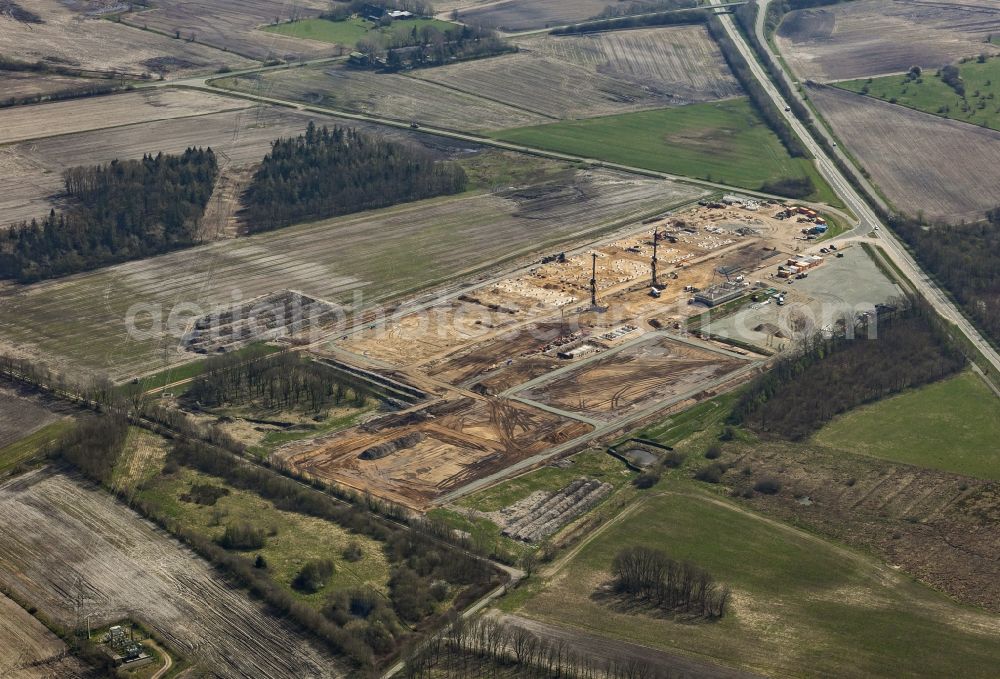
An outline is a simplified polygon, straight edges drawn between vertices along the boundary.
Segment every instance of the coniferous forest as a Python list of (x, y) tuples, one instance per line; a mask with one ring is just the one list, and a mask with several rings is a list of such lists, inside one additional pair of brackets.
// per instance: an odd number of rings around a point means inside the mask
[(295, 138), (278, 139), (256, 173), (244, 197), (246, 219), (251, 232), (268, 231), (295, 223), (320, 219), (442, 195), (459, 193), (465, 189), (467, 181), (464, 170), (454, 162), (436, 160), (430, 152), (370, 135), (348, 128), (318, 128), (311, 122), (306, 133)]
[(116, 263), (161, 254), (196, 243), (199, 221), (212, 194), (217, 174), (217, 162), (213, 150), (188, 148), (182, 155), (146, 155), (140, 160), (114, 161), (105, 165), (70, 168), (64, 175), (66, 192), (74, 204), (62, 212), (51, 211), (46, 218), (15, 225), (0, 236), (0, 277), (27, 283), (94, 269)]

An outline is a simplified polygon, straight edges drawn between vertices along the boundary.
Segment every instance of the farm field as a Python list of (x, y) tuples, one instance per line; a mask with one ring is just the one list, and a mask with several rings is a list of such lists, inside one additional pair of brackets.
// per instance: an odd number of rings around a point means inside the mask
[(822, 428), (813, 438), (816, 444), (893, 461), (991, 480), (1000, 481), (1000, 452), (996, 444), (1000, 437), (1000, 402), (979, 377), (971, 373), (965, 374), (861, 408), (839, 417)]
[[(90, 70), (123, 72), (137, 76), (144, 74), (175, 76), (214, 71), (223, 67), (246, 67), (253, 64), (235, 54), (229, 54), (200, 44), (172, 38), (152, 33), (111, 21), (87, 12), (87, 3), (65, 3), (58, 0), (32, 0), (23, 4), (40, 17), (41, 23), (31, 24), (29, 30), (6, 15), (0, 16), (0, 32), (4, 37), (4, 55), (28, 62), (45, 61)], [(37, 73), (38, 81), (45, 82), (50, 76)]]
[(289, 3), (282, 0), (210, 0), (206, 2), (195, 0), (162, 0), (145, 9), (137, 6), (135, 11), (123, 15), (123, 21), (128, 24), (173, 36), (179, 33), (182, 39), (190, 39), (193, 35), (195, 42), (261, 61), (275, 58), (289, 61), (333, 55), (338, 53), (327, 45), (297, 40), (258, 30), (260, 26), (293, 19), (316, 16), (329, 8), (329, 3), (322, 0), (305, 0)]
[(251, 103), (203, 92), (168, 88), (147, 90), (82, 99), (0, 109), (0, 145), (21, 141), (166, 119), (190, 117), (248, 108)]
[(812, 177), (823, 197), (829, 192), (808, 160), (790, 158), (776, 136), (756, 114), (747, 100), (742, 98), (722, 102), (697, 104), (681, 107), (499, 131), (491, 135), (505, 141), (674, 174), (721, 182), (750, 189), (759, 189), (764, 182), (786, 178)]
[(26, 72), (0, 71), (0, 90), (3, 94), (0, 103), (25, 99), (39, 95), (50, 95), (57, 92), (67, 92), (85, 89), (96, 85), (107, 84), (108, 81), (49, 74), (40, 77), (38, 73)]
[(41, 458), (41, 454), (46, 446), (55, 443), (74, 426), (73, 421), (67, 418), (58, 420), (35, 430), (34, 432), (0, 448), (0, 475), (4, 475), (11, 471), (16, 471), (18, 465), (30, 459)]
[(631, 30), (580, 36), (532, 36), (517, 40), (520, 53), (412, 72), (413, 77), (431, 81), (475, 95), (498, 101), (551, 118), (582, 118), (739, 96), (741, 89), (702, 25), (664, 28)]
[(745, 362), (734, 356), (663, 338), (633, 344), (581, 366), (559, 374), (515, 393), (521, 398), (601, 420), (611, 421), (658, 402), (664, 403), (680, 398), (699, 385), (737, 370)]
[(965, 97), (961, 97), (934, 72), (929, 69), (916, 81), (901, 74), (873, 79), (870, 83), (865, 79), (838, 82), (837, 87), (921, 111), (993, 129), (1000, 130), (1000, 108), (993, 98), (997, 89), (991, 83), (1000, 81), (1000, 58), (992, 57), (982, 63), (972, 60), (957, 65), (966, 93)]
[(267, 96), (404, 121), (457, 130), (478, 131), (542, 123), (546, 117), (403, 75), (357, 70), (339, 64), (312, 66), (294, 70), (233, 77), (213, 81), (220, 87), (248, 93), (261, 92)]
[(10, 445), (40, 429), (60, 419), (61, 415), (45, 405), (40, 397), (34, 395), (19, 393), (18, 388), (0, 380), (0, 452)]
[(929, 219), (943, 219), (949, 222), (982, 220), (985, 212), (996, 205), (996, 198), (981, 191), (979, 187), (1000, 182), (1000, 133), (960, 122), (941, 118), (832, 87), (813, 87), (808, 90), (810, 98), (837, 135), (851, 151), (893, 205), (901, 211), (913, 215), (922, 210)]
[(60, 623), (74, 625), (74, 598), (82, 585), (88, 613), (94, 613), (94, 625), (103, 625), (132, 615), (204, 671), (223, 677), (340, 676), (335, 659), (306, 641), (284, 623), (266, 614), (261, 606), (223, 581), (211, 567), (114, 499), (82, 481), (47, 470), (37, 470), (0, 485), (0, 504), (5, 520), (0, 528), (0, 580)]
[[(217, 154), (220, 167), (219, 187), (230, 176), (261, 161), (276, 138), (303, 133), (309, 121), (326, 122), (325, 118), (275, 107), (268, 107), (256, 112), (242, 108), (202, 115), (143, 122), (105, 129), (97, 129), (18, 143), (0, 148), (0, 167), (5, 170), (0, 176), (0, 206), (4, 219), (0, 227), (45, 215), (51, 208), (60, 206), (60, 196), (63, 192), (63, 171), (70, 167), (110, 162), (116, 159), (137, 159), (148, 153), (179, 153), (192, 146), (211, 147)], [(213, 226), (211, 215), (218, 200), (214, 198), (206, 213), (205, 227)], [(230, 99), (237, 108), (242, 103)]]
[(496, 27), (500, 30), (510, 32), (538, 29), (583, 21), (598, 14), (608, 6), (608, 0), (500, 0), (496, 2), (475, 3), (471, 2), (452, 3), (460, 9), (461, 20), (465, 22), (480, 23)]
[[(129, 263), (86, 274), (19, 288), (0, 300), (0, 341), (43, 354), (53, 364), (72, 362), (78, 370), (104, 371), (118, 379), (148, 372), (164, 359), (164, 338), (181, 334), (196, 305), (202, 312), (283, 289), (292, 289), (356, 309), (459, 278), (471, 278), (483, 268), (552, 246), (558, 242), (623, 226), (701, 195), (700, 189), (607, 171), (579, 170), (527, 192), (516, 190), (493, 194), (475, 193), (414, 203), (290, 228), (234, 241), (224, 241), (143, 261)], [(170, 363), (190, 362), (190, 356), (178, 351), (170, 337), (166, 359)], [(141, 332), (130, 337), (126, 324), (130, 309), (140, 312), (136, 326)], [(158, 331), (150, 327), (151, 313), (164, 322)], [(338, 238), (317, 238), (335, 229)], [(81, 331), (89, 341), (78, 342)]]
[[(557, 562), (538, 593), (520, 606), (519, 615), (612, 639), (623, 640), (668, 651), (675, 650), (766, 675), (834, 674), (843, 677), (942, 675), (991, 676), (991, 660), (1000, 650), (997, 617), (956, 604), (952, 600), (863, 555), (744, 510), (728, 500), (716, 498), (682, 481), (645, 497), (625, 519), (611, 524), (565, 563)], [(666, 618), (622, 611), (591, 597), (609, 578), (611, 559), (620, 548), (637, 544), (661, 548), (678, 560), (691, 560), (734, 589), (728, 614), (719, 622), (684, 624)]]
[(302, 19), (297, 21), (264, 27), (263, 31), (289, 37), (331, 43), (345, 47), (351, 48), (362, 39), (382, 44), (389, 42), (394, 38), (407, 37), (414, 28), (418, 31), (428, 26), (443, 31), (455, 27), (454, 23), (433, 19), (419, 18), (395, 22), (387, 28), (381, 28), (372, 22), (358, 17), (341, 21), (334, 21), (320, 18)]
[(803, 80), (811, 79), (823, 82), (869, 77), (904, 72), (915, 64), (932, 71), (963, 57), (997, 53), (1000, 48), (986, 42), (988, 37), (1000, 31), (1000, 8), (988, 0), (972, 0), (960, 3), (923, 2), (919, 0), (860, 0), (826, 7), (794, 11), (786, 15), (775, 36), (780, 51), (796, 75)]
[(58, 677), (62, 679), (82, 679), (88, 675), (90, 669), (68, 654), (65, 643), (12, 600), (0, 593), (0, 676), (10, 679), (44, 679), (48, 677)]

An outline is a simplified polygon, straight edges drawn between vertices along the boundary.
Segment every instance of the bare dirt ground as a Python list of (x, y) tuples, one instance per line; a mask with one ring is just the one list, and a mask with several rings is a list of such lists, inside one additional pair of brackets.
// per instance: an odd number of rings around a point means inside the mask
[[(484, 386), (489, 393), (495, 393), (543, 374), (559, 366), (561, 362), (556, 358), (541, 354), (541, 350), (560, 338), (571, 335), (576, 329), (573, 324), (550, 321), (526, 326), (480, 343), (470, 345), (450, 354), (444, 359), (434, 360), (422, 367), (428, 374), (454, 384), (464, 384), (471, 381)], [(515, 358), (519, 359), (515, 368), (513, 363), (507, 364)]]
[(43, 679), (55, 677), (62, 679), (76, 679), (88, 676), (88, 669), (68, 654), (67, 646), (54, 634), (12, 600), (0, 593), (0, 677), (7, 679)]
[[(701, 193), (691, 187), (610, 172), (578, 170), (555, 200), (488, 194), (472, 194), (418, 202), (378, 211), (286, 228), (273, 233), (222, 242), (31, 286), (9, 286), (0, 297), (0, 344), (16, 345), (21, 351), (44, 353), (48, 362), (81, 370), (106, 371), (119, 379), (171, 363), (191, 360), (191, 354), (179, 350), (178, 341), (190, 317), (204, 315), (219, 306), (290, 288), (319, 299), (352, 305), (372, 305), (427, 287), (460, 279), (475, 280), (481, 269), (552, 246), (550, 242), (613, 230)], [(135, 327), (144, 332), (130, 333), (126, 320), (143, 304), (148, 304)], [(150, 326), (150, 312), (163, 320), (158, 329)], [(170, 338), (166, 358), (162, 340)], [(88, 342), (80, 342), (78, 333), (86, 333)]]
[(81, 615), (93, 613), (92, 624), (100, 625), (130, 617), (136, 618), (202, 671), (220, 677), (336, 677), (342, 674), (334, 658), (305, 640), (287, 624), (266, 614), (261, 606), (222, 580), (207, 564), (108, 495), (78, 479), (48, 470), (37, 470), (0, 485), (0, 578), (4, 583), (49, 616), (70, 627), (76, 625), (76, 603), (80, 604)]
[(623, 662), (637, 661), (670, 673), (669, 676), (694, 677), (701, 679), (747, 679), (758, 676), (750, 673), (713, 664), (708, 662), (639, 645), (589, 634), (580, 630), (558, 626), (512, 614), (494, 613), (505, 624), (524, 629), (554, 644), (562, 643), (579, 658), (601, 665), (613, 659)]
[(635, 344), (524, 391), (518, 392), (518, 396), (569, 411), (608, 421), (616, 419), (657, 402), (680, 396), (696, 388), (698, 384), (720, 377), (738, 368), (742, 361), (715, 352), (665, 339)]
[[(703, 287), (720, 278), (714, 269), (725, 266), (753, 277), (778, 248), (791, 253), (801, 224), (773, 219), (776, 207), (763, 205), (757, 210), (700, 207), (631, 223), (597, 241), (563, 253), (548, 251), (546, 259), (468, 287), (449, 299), (352, 332), (322, 345), (340, 359), (405, 376), (406, 380), (452, 402), (461, 395), (478, 405), (444, 413), (429, 411), (433, 419), (415, 416), (393, 430), (364, 424), (354, 430), (281, 448), (275, 457), (296, 469), (424, 509), (455, 488), (487, 477), (554, 445), (546, 417), (578, 422), (573, 437), (585, 437), (593, 428), (668, 402), (689, 398), (745, 365), (752, 354), (735, 355), (698, 341), (642, 335), (657, 327), (668, 327), (660, 318), (684, 319), (705, 309), (688, 303), (684, 285)], [(523, 420), (526, 444), (518, 443), (498, 459), (496, 442), (497, 413), (477, 436), (468, 436), (469, 423), (478, 421), (485, 404), (506, 403), (505, 390), (514, 395), (514, 413), (523, 405), (533, 417)], [(653, 224), (659, 232), (660, 282), (669, 284), (658, 298), (648, 295)], [(393, 442), (414, 431), (425, 436), (377, 460), (358, 459), (367, 449)], [(592, 254), (597, 254), (598, 299), (607, 311), (595, 314), (588, 304)], [(577, 360), (557, 358), (558, 352), (590, 342), (606, 353)], [(560, 432), (559, 442), (571, 440)]]
[[(110, 21), (90, 13), (98, 7), (98, 3), (79, 0), (64, 3), (57, 0), (33, 0), (25, 4), (42, 19), (42, 23), (28, 25), (15, 21), (7, 16), (0, 16), (0, 54), (28, 62), (43, 61), (91, 70), (123, 72), (136, 75), (144, 74), (175, 76), (214, 71), (224, 66), (233, 68), (249, 66), (253, 63), (231, 53), (153, 33)], [(38, 79), (44, 82), (50, 77), (39, 73)]]
[(820, 112), (896, 208), (913, 215), (920, 211), (930, 218), (939, 218), (951, 222), (982, 220), (986, 211), (996, 206), (996, 197), (981, 188), (1000, 183), (1000, 133), (961, 122), (953, 121), (831, 87), (814, 87), (809, 89), (810, 97)]
[(493, 26), (505, 31), (523, 31), (578, 22), (595, 16), (611, 3), (611, 0), (500, 0), (496, 2), (465, 2), (459, 6), (460, 20)]
[(276, 58), (286, 60), (305, 59), (337, 54), (337, 50), (330, 45), (307, 40), (300, 40), (258, 30), (260, 26), (288, 20), (315, 17), (329, 8), (329, 2), (322, 0), (298, 0), (294, 3), (281, 0), (160, 0), (147, 9), (125, 14), (123, 21), (133, 26), (144, 27), (171, 35), (179, 31), (181, 38), (186, 40), (194, 36), (195, 41), (250, 58), (260, 60)]
[(518, 41), (520, 53), (413, 72), (414, 77), (440, 83), (475, 95), (500, 101), (551, 118), (581, 118), (720, 99), (738, 95), (741, 90), (703, 26), (691, 26), (623, 31), (581, 36), (532, 36)]
[[(373, 420), (359, 427), (310, 441), (288, 444), (277, 451), (273, 458), (300, 472), (337, 482), (390, 499), (418, 510), (426, 509), (435, 499), (449, 490), (507, 467), (557, 444), (573, 439), (589, 431), (590, 426), (507, 401), (465, 398), (430, 408), (434, 418), (408, 417), (404, 415), (389, 415), (381, 421)], [(363, 460), (358, 456), (369, 448), (419, 433), (419, 441), (379, 459)]]
[(830, 450), (820, 447), (767, 442), (752, 447), (740, 446), (736, 457), (722, 461), (735, 463), (724, 481), (731, 483), (748, 483), (739, 476), (744, 466), (752, 469), (754, 479), (770, 475), (782, 482), (781, 493), (770, 496), (757, 493), (748, 503), (755, 509), (810, 528), (862, 549), (874, 551), (887, 561), (959, 599), (996, 612), (1000, 611), (1000, 514), (1000, 487), (997, 483)]
[(4, 382), (0, 382), (0, 449), (11, 444), (47, 425), (61, 418), (61, 414), (48, 406), (39, 396), (23, 393), (16, 388)]
[(219, 191), (206, 210), (205, 240), (213, 240), (217, 233), (232, 235), (237, 228), (236, 216), (229, 208), (239, 208), (230, 201), (244, 178), (241, 171), (259, 163), (277, 137), (301, 134), (310, 120), (319, 121), (319, 117), (306, 115), (280, 108), (244, 109), (238, 101), (230, 100), (237, 110), (133, 124), (17, 143), (0, 149), (0, 188), (0, 211), (4, 220), (0, 226), (44, 216), (50, 209), (62, 207), (63, 173), (68, 167), (105, 163), (117, 159), (137, 159), (148, 153), (179, 153), (191, 146), (210, 147), (217, 153), (220, 168)]
[[(724, 265), (735, 271), (754, 269), (778, 254), (763, 250), (758, 236), (789, 254), (795, 249), (793, 234), (798, 231), (795, 224), (772, 219), (767, 207), (755, 213), (737, 209), (696, 208), (683, 212), (683, 223), (693, 225), (694, 234), (679, 229), (680, 221), (658, 220), (656, 229), (677, 229), (674, 243), (662, 242), (658, 250), (660, 282), (670, 284), (660, 299), (652, 299), (644, 282), (650, 279), (651, 225), (637, 230), (634, 223), (594, 245), (566, 253), (565, 262), (551, 261), (481, 286), (447, 302), (390, 321), (387, 325), (353, 335), (337, 346), (354, 354), (416, 369), (456, 384), (489, 373), (481, 383), (491, 388), (530, 373), (534, 377), (554, 360), (554, 346), (592, 335), (596, 337), (628, 322), (645, 327), (644, 317), (682, 303), (675, 311), (681, 318), (704, 309), (685, 305), (684, 285), (704, 287), (721, 279), (714, 269)], [(542, 216), (568, 196), (564, 189), (541, 191), (532, 188), (508, 194), (520, 202), (522, 214)], [(583, 315), (579, 306), (588, 300), (593, 253), (597, 253), (597, 287), (600, 298), (615, 307), (615, 314)], [(740, 235), (736, 230), (749, 227), (758, 235)]]
[(247, 108), (252, 105), (248, 102), (197, 91), (168, 88), (164, 89), (150, 89), (128, 93), (0, 109), (0, 144), (9, 144), (15, 142), (152, 121), (195, 116)]
[[(638, 227), (634, 223), (599, 242), (564, 254), (566, 260), (537, 263), (512, 275), (479, 285), (452, 299), (353, 334), (333, 343), (337, 349), (350, 352), (362, 360), (377, 361), (482, 393), (496, 394), (568, 364), (555, 356), (559, 347), (592, 339), (606, 349), (634, 339), (655, 326), (652, 321), (668, 328), (705, 308), (688, 304), (684, 286), (704, 287), (724, 279), (715, 270), (724, 266), (734, 275), (756, 272), (785, 261), (780, 253), (792, 254), (802, 243), (794, 238), (802, 226), (790, 220), (783, 222), (772, 218), (776, 208), (764, 207), (755, 212), (735, 208), (717, 209), (696, 207), (673, 218), (656, 220), (655, 228), (672, 233), (673, 243), (663, 239), (658, 250), (659, 282), (668, 286), (657, 299), (649, 296), (652, 224)], [(588, 313), (592, 253), (597, 254), (597, 287), (600, 302), (611, 306), (609, 314)], [(603, 336), (628, 324), (633, 330), (608, 339)]]
[(958, 3), (940, 2), (928, 0), (862, 0), (820, 8), (794, 11), (787, 15), (778, 30), (776, 40), (785, 59), (800, 78), (827, 81), (867, 77), (907, 71), (913, 65), (935, 69), (964, 57), (997, 52), (999, 48), (986, 42), (989, 36), (1000, 32), (1000, 6), (989, 0), (974, 0)]
[[(361, 71), (337, 64), (230, 78), (220, 81), (221, 86), (247, 92), (259, 92), (267, 96), (313, 104), (449, 129), (472, 131), (481, 131), (545, 123), (546, 117), (418, 79), (398, 74)], [(460, 65), (466, 67), (479, 62)], [(495, 59), (482, 60), (489, 63)]]

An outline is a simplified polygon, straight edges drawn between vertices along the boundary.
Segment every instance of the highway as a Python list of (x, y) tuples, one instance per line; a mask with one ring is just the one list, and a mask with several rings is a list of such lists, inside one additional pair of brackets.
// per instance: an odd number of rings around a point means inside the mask
[[(732, 15), (720, 13), (719, 18), (728, 35), (749, 65), (751, 71), (775, 105), (815, 159), (819, 171), (844, 203), (860, 220), (854, 229), (841, 237), (858, 236), (875, 230), (883, 250), (895, 266), (899, 268), (938, 314), (958, 328), (991, 365), (995, 375), (1000, 373), (1000, 355), (968, 320), (950, 299), (919, 266), (896, 237), (888, 230), (871, 207), (841, 172), (834, 162), (789, 108), (788, 104), (757, 60), (752, 49), (736, 26)], [(764, 47), (770, 51), (763, 34), (763, 15), (769, 0), (765, 0), (758, 8), (758, 21), (755, 30)], [(771, 53), (771, 58), (783, 69), (781, 62)], [(719, 6), (721, 0), (710, 0), (710, 5)]]

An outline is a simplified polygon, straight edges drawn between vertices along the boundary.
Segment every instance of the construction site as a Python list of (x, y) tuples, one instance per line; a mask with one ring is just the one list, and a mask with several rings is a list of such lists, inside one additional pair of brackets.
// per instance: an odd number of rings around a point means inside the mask
[(378, 374), (387, 375), (422, 392), (427, 398), (392, 412), (382, 412), (352, 428), (277, 448), (273, 460), (300, 473), (388, 498), (422, 512), (472, 484), (502, 478), (510, 470), (545, 462), (678, 404), (693, 402), (748, 379), (769, 354), (688, 331), (689, 321), (718, 305), (750, 297), (770, 286), (782, 266), (806, 247), (799, 222), (783, 218), (783, 206), (729, 196), (722, 202), (709, 201), (635, 223), (600, 240), (546, 255), (447, 296), (359, 327), (312, 346), (313, 353)]

